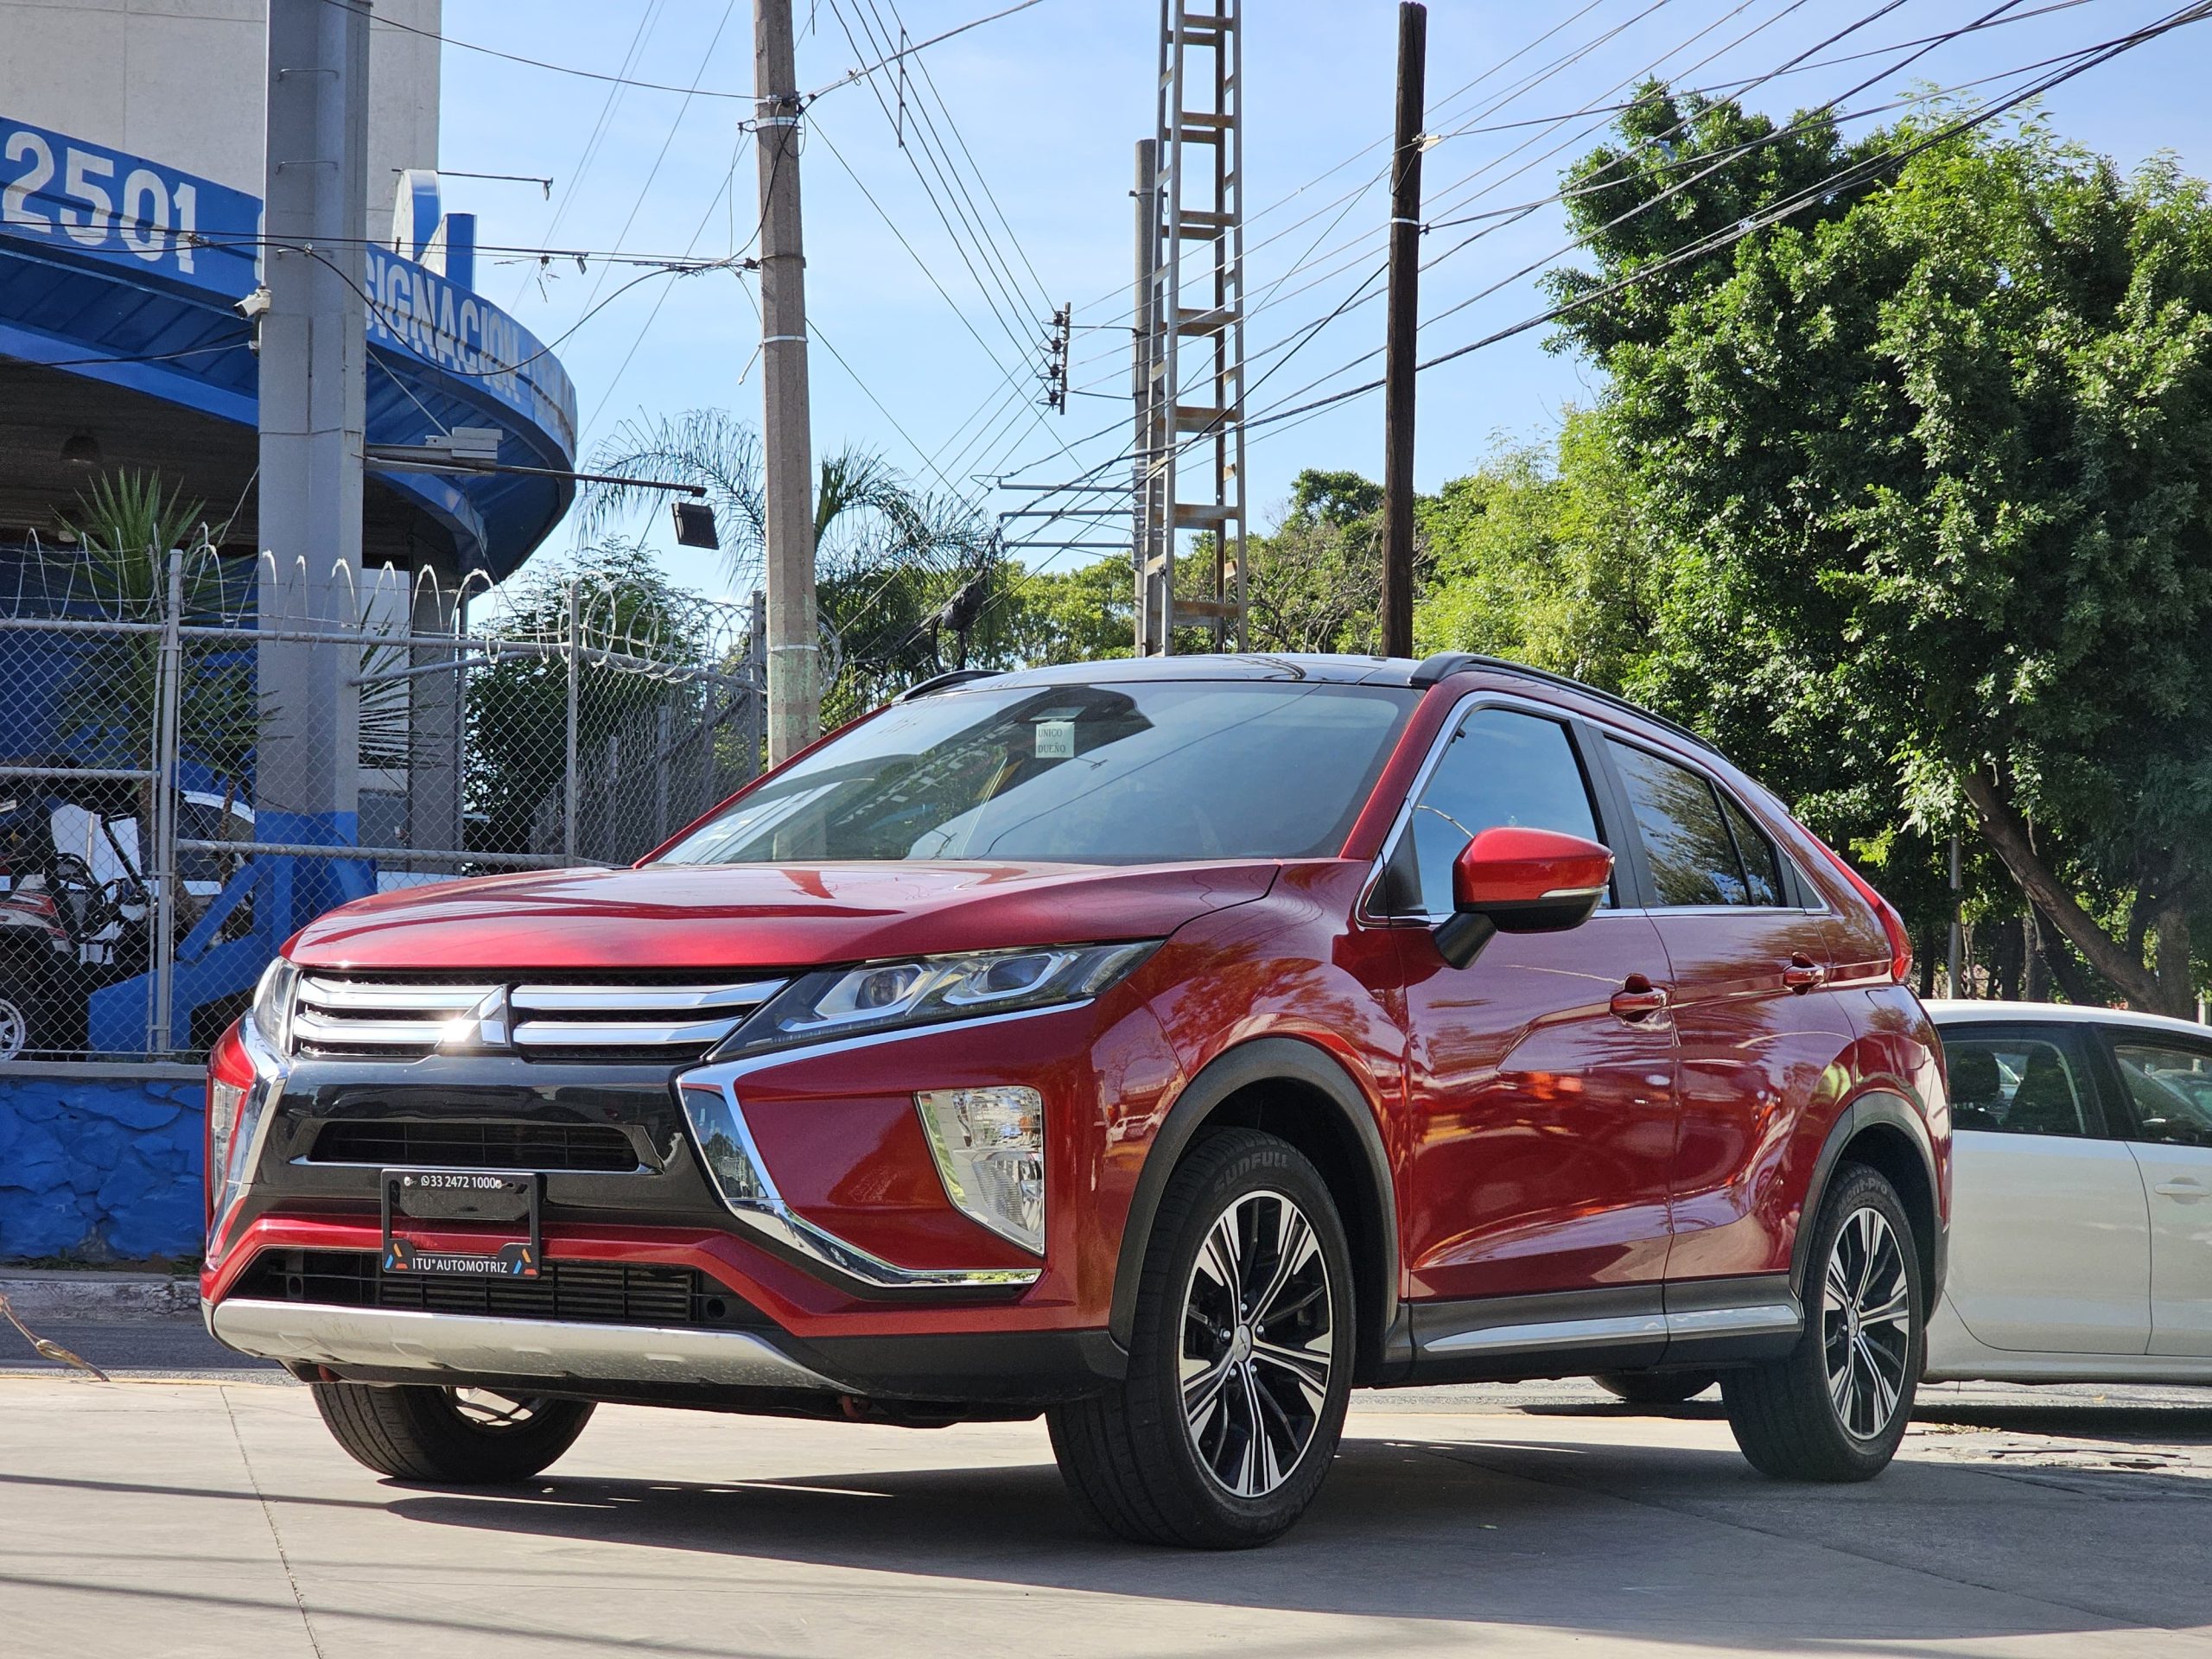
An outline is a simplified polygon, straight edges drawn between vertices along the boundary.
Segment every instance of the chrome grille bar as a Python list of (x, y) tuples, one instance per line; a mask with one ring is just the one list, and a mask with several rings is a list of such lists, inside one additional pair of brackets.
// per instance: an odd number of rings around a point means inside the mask
[(512, 1052), (540, 1058), (558, 1053), (625, 1058), (644, 1054), (696, 1055), (721, 1040), (783, 987), (783, 979), (669, 984), (580, 984), (556, 980), (516, 983), (473, 976), (465, 981), (410, 982), (325, 975), (302, 976), (293, 1024), (296, 1043), (308, 1053), (357, 1053), (384, 1058), (422, 1058), (442, 1048), (455, 1052)]

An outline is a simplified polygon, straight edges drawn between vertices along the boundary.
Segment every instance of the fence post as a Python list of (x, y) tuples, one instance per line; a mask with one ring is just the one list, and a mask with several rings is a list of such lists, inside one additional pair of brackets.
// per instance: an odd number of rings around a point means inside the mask
[(670, 791), (669, 773), (673, 762), (671, 744), (671, 710), (668, 697), (664, 696), (656, 704), (656, 735), (653, 772), (655, 785), (655, 811), (652, 844), (657, 847), (667, 839)]
[[(766, 736), (766, 628), (765, 593), (756, 589), (752, 597), (747, 667), (753, 685), (748, 718), (749, 747), (746, 759), (747, 779), (758, 775), (762, 768)], [(709, 804), (712, 804), (713, 793), (710, 788)]]
[(176, 905), (178, 878), (176, 802), (181, 674), (182, 552), (172, 548), (168, 556), (166, 591), (157, 658), (153, 768), (155, 773), (150, 830), (153, 846), (149, 865), (154, 889), (150, 967), (153, 1005), (148, 1023), (148, 1047), (155, 1054), (167, 1055), (177, 1046), (173, 1028)]
[(565, 859), (573, 865), (577, 859), (579, 796), (580, 582), (573, 576), (569, 586), (567, 609), (567, 684), (563, 829), (563, 851)]

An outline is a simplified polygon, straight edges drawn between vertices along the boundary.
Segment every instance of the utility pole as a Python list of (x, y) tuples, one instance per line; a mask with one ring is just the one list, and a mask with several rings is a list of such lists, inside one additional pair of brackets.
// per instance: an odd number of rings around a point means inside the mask
[[(322, 632), (350, 624), (361, 552), (366, 352), (365, 290), (370, 6), (363, 0), (271, 0), (268, 9), (264, 181), (267, 308), (259, 322), (257, 541), (267, 554), (257, 610), (264, 631)], [(264, 638), (256, 648), (259, 712), (254, 782), (257, 831), (265, 841), (358, 845), (358, 658), (335, 644)], [(273, 918), (278, 938), (319, 909), (366, 890), (366, 867), (343, 860), (295, 867), (291, 915)]]
[(818, 733), (821, 690), (815, 563), (813, 488), (798, 145), (802, 104), (797, 90), (791, 0), (756, 0), (756, 139), (760, 192), (767, 631), (768, 759), (777, 765), (811, 742)]
[(1383, 655), (1406, 657), (1413, 655), (1413, 541), (1419, 271), (1425, 85), (1426, 8), (1415, 0), (1401, 0), (1396, 108), (1389, 254), (1385, 384), (1386, 404), (1381, 621)]

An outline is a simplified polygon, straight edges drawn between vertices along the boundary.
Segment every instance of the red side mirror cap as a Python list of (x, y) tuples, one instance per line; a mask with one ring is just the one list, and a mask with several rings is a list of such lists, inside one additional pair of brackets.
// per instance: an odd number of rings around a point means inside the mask
[(1592, 912), (1608, 888), (1613, 866), (1613, 854), (1600, 843), (1559, 831), (1503, 825), (1480, 831), (1457, 856), (1452, 872), (1455, 910), (1484, 917), (1503, 931), (1559, 931), (1577, 926)]

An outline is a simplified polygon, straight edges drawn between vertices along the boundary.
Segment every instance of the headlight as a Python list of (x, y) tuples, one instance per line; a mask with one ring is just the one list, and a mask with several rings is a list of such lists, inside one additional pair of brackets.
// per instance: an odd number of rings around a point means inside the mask
[(1126, 976), (1157, 947), (1157, 940), (1104, 945), (1036, 948), (874, 963), (804, 976), (775, 997), (740, 1028), (719, 1058), (891, 1029), (1082, 1001), (1096, 996)]
[(270, 1053), (280, 1058), (289, 1054), (292, 1018), (296, 993), (301, 975), (297, 967), (281, 957), (271, 961), (256, 988), (247, 1020)]
[(996, 1085), (923, 1091), (914, 1096), (947, 1194), (963, 1213), (1033, 1254), (1044, 1255), (1044, 1107), (1040, 1093), (1028, 1087)]

